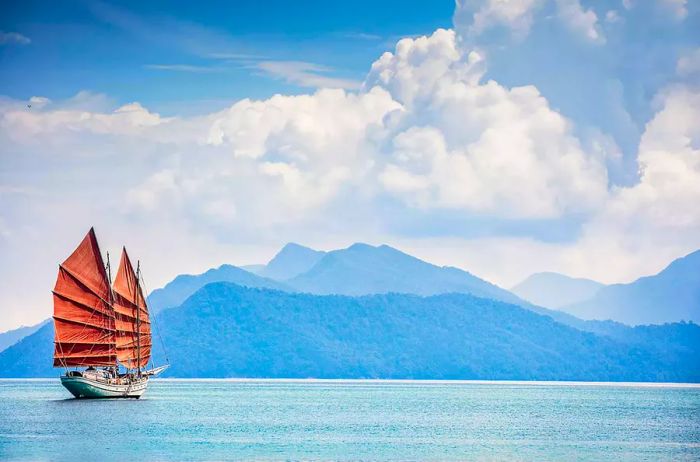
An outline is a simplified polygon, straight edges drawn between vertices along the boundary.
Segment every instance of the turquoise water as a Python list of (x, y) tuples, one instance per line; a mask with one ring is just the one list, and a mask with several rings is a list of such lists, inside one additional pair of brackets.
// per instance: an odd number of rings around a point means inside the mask
[(700, 387), (532, 383), (421, 382), (205, 381), (154, 380), (142, 400), (104, 400), (86, 401), (70, 399), (57, 380), (0, 380), (0, 460), (245, 460), (529, 460), (533, 461), (560, 460), (700, 460)]

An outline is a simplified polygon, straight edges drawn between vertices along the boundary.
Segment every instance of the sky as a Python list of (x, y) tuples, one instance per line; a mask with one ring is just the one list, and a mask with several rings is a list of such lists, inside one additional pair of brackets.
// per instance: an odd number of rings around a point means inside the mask
[(51, 292), (57, 267), (93, 225), (104, 250), (115, 256), (123, 244), (141, 261), (148, 290), (161, 286), (178, 274), (200, 272), (223, 263), (266, 263), (286, 241), (326, 250), (361, 242), (391, 245), (436, 264), (456, 266), (507, 288), (535, 272), (554, 271), (613, 284), (656, 273), (676, 258), (700, 248), (700, 2), (671, 0), (461, 0), (457, 1), (258, 2), (2, 2), (0, 14), (0, 331), (41, 321), (51, 314)]

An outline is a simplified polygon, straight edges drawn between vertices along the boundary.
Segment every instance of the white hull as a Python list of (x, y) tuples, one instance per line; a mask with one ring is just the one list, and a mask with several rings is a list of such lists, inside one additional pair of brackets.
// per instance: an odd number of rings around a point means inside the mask
[(61, 384), (77, 398), (138, 398), (146, 391), (148, 384), (148, 377), (143, 377), (128, 383), (117, 383), (113, 380), (107, 381), (75, 376), (61, 376)]

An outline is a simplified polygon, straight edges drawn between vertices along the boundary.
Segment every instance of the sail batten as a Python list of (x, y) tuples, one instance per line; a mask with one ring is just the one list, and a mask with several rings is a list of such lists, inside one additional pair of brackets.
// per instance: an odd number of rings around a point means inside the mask
[(113, 366), (117, 359), (115, 316), (111, 301), (112, 297), (108, 279), (94, 230), (90, 229), (84, 239), (71, 255), (60, 265), (56, 282), (53, 292), (55, 336), (54, 341), (54, 366)]
[(151, 347), (151, 333), (150, 320), (147, 305), (140, 286), (137, 275), (130, 260), (125, 247), (122, 252), (118, 270), (112, 286), (114, 298), (117, 355), (119, 362), (130, 368), (145, 367), (150, 359)]
[[(109, 338), (117, 331), (114, 329), (104, 328), (102, 325), (73, 319), (69, 319), (63, 318), (59, 316), (55, 316), (52, 318), (56, 321), (88, 327), (94, 328), (104, 333), (103, 338)], [(114, 343), (113, 339), (111, 343)]]
[(102, 307), (93, 306), (88, 303), (82, 301), (78, 301), (63, 293), (53, 291), (54, 296), (63, 300), (70, 303), (77, 309), (81, 309), (89, 313), (97, 313), (103, 315), (109, 316), (111, 311), (106, 310)]

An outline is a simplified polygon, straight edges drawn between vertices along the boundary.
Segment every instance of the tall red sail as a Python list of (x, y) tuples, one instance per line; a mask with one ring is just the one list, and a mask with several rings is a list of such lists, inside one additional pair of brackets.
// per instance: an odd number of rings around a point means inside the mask
[(136, 275), (125, 248), (124, 247), (118, 271), (113, 284), (114, 306), (116, 317), (116, 335), (117, 357), (121, 364), (129, 368), (143, 367), (147, 365), (151, 354), (151, 329), (149, 315), (146, 303)]
[(115, 336), (115, 319), (109, 282), (95, 234), (92, 227), (79, 246), (59, 267), (58, 277), (53, 291), (55, 336), (54, 367), (83, 366), (115, 366), (117, 356)]

